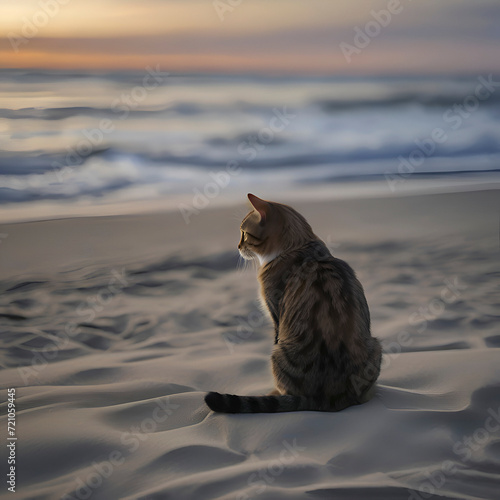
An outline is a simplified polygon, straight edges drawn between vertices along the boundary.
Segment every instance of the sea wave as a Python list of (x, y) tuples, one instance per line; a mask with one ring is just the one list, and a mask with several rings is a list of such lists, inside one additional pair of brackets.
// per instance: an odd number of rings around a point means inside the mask
[[(116, 192), (125, 192), (136, 186), (155, 186), (155, 196), (189, 191), (211, 172), (222, 170), (230, 163), (240, 165), (243, 173), (233, 185), (256, 182), (265, 183), (277, 178), (292, 184), (324, 183), (342, 180), (363, 181), (382, 178), (389, 172), (397, 172), (401, 162), (412, 162), (412, 173), (422, 176), (498, 173), (500, 162), (500, 91), (475, 105), (469, 98), (478, 86), (477, 78), (297, 78), (293, 79), (220, 75), (174, 75), (149, 92), (137, 92), (142, 78), (139, 73), (86, 74), (55, 72), (5, 71), (0, 86), (0, 139), (4, 143), (0, 157), (0, 203), (34, 202), (46, 199), (80, 200), (83, 196), (103, 199)], [(435, 130), (441, 130), (441, 140), (433, 140)]]

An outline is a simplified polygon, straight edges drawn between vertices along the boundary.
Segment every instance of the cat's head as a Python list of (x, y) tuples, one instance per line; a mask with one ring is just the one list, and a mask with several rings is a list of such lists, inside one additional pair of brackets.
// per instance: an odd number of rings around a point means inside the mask
[(238, 248), (242, 257), (249, 260), (258, 260), (262, 266), (284, 252), (299, 247), (316, 238), (310, 226), (304, 217), (292, 208), (286, 205), (263, 200), (252, 194), (248, 194), (248, 198), (254, 209), (244, 218), (240, 227), (241, 237)]

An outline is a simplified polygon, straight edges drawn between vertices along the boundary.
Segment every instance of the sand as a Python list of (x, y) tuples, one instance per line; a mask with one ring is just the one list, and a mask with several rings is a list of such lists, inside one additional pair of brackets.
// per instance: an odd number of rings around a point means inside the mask
[[(273, 329), (257, 305), (256, 269), (238, 266), (237, 250), (239, 218), (246, 213), (246, 205), (202, 211), (187, 226), (178, 212), (70, 219), (2, 225), (0, 286), (2, 430), (6, 421), (7, 388), (16, 388), (16, 493), (11, 494), (3, 481), (0, 494), (12, 499), (263, 499), (500, 499), (500, 382), (499, 191), (492, 191), (371, 199), (295, 203), (335, 255), (351, 263), (363, 283), (372, 315), (372, 333), (381, 339), (386, 353), (374, 400), (338, 413), (300, 412), (286, 414), (232, 415), (213, 414), (203, 403), (203, 394), (210, 390), (242, 394), (264, 394), (272, 388), (269, 361)], [(2, 475), (8, 458), (1, 456)]]

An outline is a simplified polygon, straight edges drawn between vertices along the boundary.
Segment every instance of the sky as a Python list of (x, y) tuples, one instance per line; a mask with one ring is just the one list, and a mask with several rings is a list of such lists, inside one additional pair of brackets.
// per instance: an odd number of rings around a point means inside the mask
[(496, 0), (106, 0), (0, 0), (0, 68), (42, 68), (103, 70), (138, 69), (160, 66), (163, 71), (262, 73), (285, 74), (415, 74), (500, 72), (500, 2)]

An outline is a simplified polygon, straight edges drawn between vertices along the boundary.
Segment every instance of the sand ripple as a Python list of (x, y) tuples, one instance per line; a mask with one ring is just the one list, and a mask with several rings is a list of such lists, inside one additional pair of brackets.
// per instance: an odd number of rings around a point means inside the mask
[(15, 498), (48, 499), (90, 494), (92, 499), (294, 499), (315, 498), (400, 500), (409, 498), (490, 499), (499, 497), (500, 432), (492, 430), (500, 407), (498, 258), (494, 249), (429, 238), (411, 242), (384, 240), (365, 245), (346, 241), (335, 252), (350, 261), (364, 284), (373, 315), (373, 332), (382, 339), (386, 353), (376, 397), (365, 405), (336, 414), (305, 412), (286, 415), (215, 415), (203, 404), (203, 392), (213, 390), (259, 395), (271, 389), (268, 356), (272, 341), (269, 324), (259, 320), (253, 271), (237, 270), (236, 252), (222, 252), (206, 257), (191, 258), (176, 254), (158, 260), (108, 268), (88, 267), (39, 279), (3, 282), (0, 301), (2, 387), (18, 387), (19, 422), (18, 465), (24, 484)]

